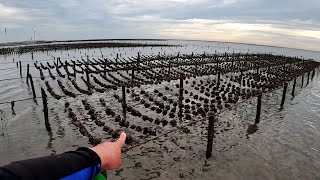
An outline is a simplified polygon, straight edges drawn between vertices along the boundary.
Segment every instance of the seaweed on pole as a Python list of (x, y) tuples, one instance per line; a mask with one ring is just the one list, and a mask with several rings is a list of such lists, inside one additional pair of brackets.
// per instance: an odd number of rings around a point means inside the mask
[(50, 69), (48, 69), (48, 72), (51, 78), (54, 80), (56, 79), (54, 75), (52, 73)]
[(56, 71), (60, 77), (65, 78), (65, 74), (64, 76), (59, 69), (60, 68), (56, 68)]
[(40, 70), (41, 67), (36, 64), (38, 63), (34, 63), (34, 65), (36, 69)]
[(61, 63), (59, 66), (56, 62), (52, 62), (54, 63), (54, 67), (57, 68), (62, 68), (62, 67)]
[(81, 93), (84, 94), (88, 95), (92, 95), (92, 92), (85, 90), (79, 87), (75, 80), (71, 80), (71, 82), (75, 88), (76, 89)]
[(50, 65), (49, 61), (48, 63), (47, 61), (47, 65), (50, 69), (54, 69), (56, 67), (51, 65)]
[(65, 95), (75, 98), (76, 96), (77, 95), (72, 92), (67, 90), (66, 89), (63, 85), (61, 81), (57, 80), (59, 86)]
[(39, 72), (40, 72), (40, 76), (41, 80), (45, 80), (45, 79), (42, 69), (40, 69)]
[(110, 89), (114, 88), (114, 86), (105, 84), (106, 83), (103, 83), (94, 76), (90, 76), (92, 77), (94, 82), (104, 88)]
[(49, 67), (44, 66), (41, 62), (40, 64), (41, 68), (45, 70), (49, 69), (47, 68)]
[(100, 74), (100, 75), (103, 79), (111, 84), (115, 85), (116, 86), (120, 86), (120, 84), (109, 79), (104, 75)]
[(87, 85), (88, 89), (88, 91), (94, 87), (93, 84), (92, 86), (90, 82), (89, 84), (89, 82), (85, 80), (83, 76), (81, 76), (82, 81)]
[(48, 81), (45, 81), (45, 84), (47, 88), (47, 90), (51, 95), (52, 96), (56, 99), (58, 100), (62, 98), (63, 97), (59, 95), (54, 92), (51, 86), (50, 86)]

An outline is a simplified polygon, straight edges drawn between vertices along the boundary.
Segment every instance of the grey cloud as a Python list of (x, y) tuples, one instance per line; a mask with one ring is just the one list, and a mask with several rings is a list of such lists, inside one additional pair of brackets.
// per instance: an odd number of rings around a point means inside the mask
[[(13, 17), (0, 16), (0, 23), (11, 29), (8, 32), (11, 40), (18, 41), (29, 39), (32, 34), (32, 28), (39, 29), (40, 34), (39, 38), (48, 39), (76, 39), (99, 38), (159, 38), (176, 37), (171, 35), (164, 35), (166, 29), (182, 29), (186, 32), (195, 31), (203, 32), (205, 28), (210, 28), (205, 32), (214, 31), (215, 26), (223, 27), (224, 23), (238, 23), (246, 25), (248, 24), (269, 25), (273, 28), (281, 30), (281, 35), (277, 32), (272, 32), (261, 30), (249, 30), (243, 33), (258, 37), (251, 37), (252, 41), (259, 39), (263, 44), (263, 37), (267, 43), (272, 38), (278, 39), (279, 43), (284, 43), (301, 42), (301, 44), (309, 44), (315, 47), (320, 40), (301, 35), (295, 36), (289, 33), (290, 30), (294, 31), (298, 29), (305, 30), (311, 30), (313, 34), (320, 29), (320, 14), (317, 9), (320, 9), (320, 1), (316, 0), (231, 0), (9, 0), (0, 0), (0, 4), (5, 6), (19, 9), (21, 11)], [(250, 41), (250, 37), (246, 36), (243, 41)], [(225, 32), (230, 33), (231, 29), (226, 29)], [(200, 23), (197, 27), (195, 23)], [(193, 21), (195, 19), (200, 21)]]

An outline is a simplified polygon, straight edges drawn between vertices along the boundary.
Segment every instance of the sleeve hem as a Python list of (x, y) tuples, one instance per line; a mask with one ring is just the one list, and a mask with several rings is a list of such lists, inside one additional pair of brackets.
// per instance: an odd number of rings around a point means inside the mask
[(79, 152), (83, 151), (88, 153), (93, 156), (93, 160), (95, 164), (100, 164), (101, 166), (101, 160), (97, 153), (90, 149), (90, 148), (85, 147), (81, 147), (76, 150), (77, 151), (81, 151)]

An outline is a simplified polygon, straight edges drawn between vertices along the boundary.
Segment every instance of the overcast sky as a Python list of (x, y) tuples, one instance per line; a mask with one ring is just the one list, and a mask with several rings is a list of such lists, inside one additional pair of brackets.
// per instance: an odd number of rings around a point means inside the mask
[(33, 28), (36, 32), (36, 39), (48, 40), (115, 38), (162, 38), (212, 40), (238, 42), (272, 45), (307, 49), (320, 51), (320, 0), (0, 0), (0, 39), (2, 43), (5, 39), (3, 27), (7, 27), (7, 36), (9, 41), (20, 41), (29, 40), (33, 35)]

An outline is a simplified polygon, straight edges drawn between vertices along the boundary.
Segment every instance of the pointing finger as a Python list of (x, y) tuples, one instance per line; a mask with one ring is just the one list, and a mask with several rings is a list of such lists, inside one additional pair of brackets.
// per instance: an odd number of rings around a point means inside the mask
[(124, 144), (126, 139), (126, 133), (122, 132), (118, 140), (116, 141), (120, 147), (123, 147)]

